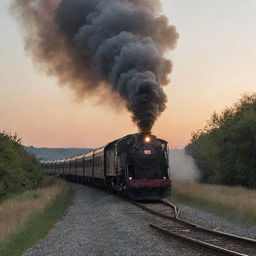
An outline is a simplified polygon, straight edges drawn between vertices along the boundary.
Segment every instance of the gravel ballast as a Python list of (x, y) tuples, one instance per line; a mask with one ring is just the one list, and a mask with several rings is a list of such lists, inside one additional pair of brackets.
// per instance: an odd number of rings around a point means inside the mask
[[(50, 256), (83, 255), (110, 256), (114, 255), (119, 256), (143, 256), (150, 255), (183, 256), (219, 255), (217, 254), (211, 254), (203, 249), (166, 236), (152, 229), (149, 225), (152, 219), (151, 215), (116, 196), (100, 190), (82, 185), (72, 184), (75, 193), (73, 205), (69, 209), (66, 215), (58, 222), (45, 239), (41, 241), (34, 247), (28, 250), (24, 255), (29, 256), (45, 255)], [(215, 225), (226, 228), (230, 227), (231, 231), (236, 226), (224, 219), (216, 217), (213, 224), (214, 216), (202, 212), (185, 206), (180, 205), (182, 216), (189, 220), (194, 221), (192, 215), (196, 216), (196, 221), (202, 224), (207, 224)], [(249, 233), (255, 237), (256, 232), (252, 229)]]
[(256, 239), (256, 225), (255, 227), (251, 227), (233, 222), (226, 218), (217, 216), (213, 214), (200, 210), (181, 204), (176, 204), (180, 211), (181, 212), (180, 217), (190, 222), (216, 230), (234, 234), (240, 236), (249, 237), (255, 239)]

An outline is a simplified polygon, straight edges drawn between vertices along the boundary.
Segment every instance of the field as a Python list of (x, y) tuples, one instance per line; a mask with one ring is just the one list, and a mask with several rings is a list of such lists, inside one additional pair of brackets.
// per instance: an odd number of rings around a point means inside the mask
[(25, 192), (19, 195), (13, 196), (0, 204), (0, 255), (20, 255), (23, 251), (32, 246), (40, 239), (44, 237), (57, 219), (63, 215), (71, 201), (72, 195), (70, 188), (63, 180), (56, 180), (53, 184), (47, 187)]
[(188, 182), (181, 182), (173, 181), (173, 191), (172, 200), (177, 202), (186, 204), (223, 216), (230, 218), (237, 221), (242, 222), (249, 224), (256, 225), (256, 190), (251, 190), (241, 187), (234, 187), (215, 185), (210, 185)]

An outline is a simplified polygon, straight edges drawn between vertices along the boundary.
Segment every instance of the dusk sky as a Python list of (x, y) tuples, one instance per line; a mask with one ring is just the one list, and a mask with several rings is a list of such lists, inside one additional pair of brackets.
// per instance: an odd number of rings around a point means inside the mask
[[(158, 120), (153, 129), (153, 133), (169, 142), (171, 147), (181, 148), (189, 142), (191, 133), (201, 128), (214, 111), (220, 111), (224, 108), (231, 105), (245, 93), (255, 92), (256, 84), (255, 70), (256, 66), (256, 0), (162, 0), (163, 12), (169, 19), (171, 24), (175, 26), (180, 36), (176, 49), (167, 54), (174, 66), (171, 75), (171, 83), (164, 89), (168, 96), (168, 107)], [(31, 60), (25, 53), (20, 27), (9, 11), (10, 0), (0, 0), (0, 129), (9, 132), (16, 132), (22, 138), (25, 145), (56, 147), (97, 147), (127, 134), (137, 132), (137, 128), (132, 122), (129, 114), (125, 109), (117, 111), (110, 106), (99, 104), (93, 99), (84, 99), (79, 101), (71, 90), (66, 87), (61, 87), (56, 78), (48, 77), (34, 66)]]

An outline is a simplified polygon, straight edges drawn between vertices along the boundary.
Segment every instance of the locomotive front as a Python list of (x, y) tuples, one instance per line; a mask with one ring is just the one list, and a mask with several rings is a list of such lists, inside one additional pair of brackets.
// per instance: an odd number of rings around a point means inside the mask
[(127, 153), (126, 160), (127, 171), (126, 175), (126, 187), (125, 192), (127, 196), (133, 199), (138, 200), (155, 200), (159, 199), (164, 198), (170, 195), (171, 189), (171, 183), (168, 172), (169, 167), (168, 162), (168, 146), (166, 141), (157, 138), (157, 137), (150, 134), (137, 134), (127, 139), (125, 144), (128, 145), (126, 153)]

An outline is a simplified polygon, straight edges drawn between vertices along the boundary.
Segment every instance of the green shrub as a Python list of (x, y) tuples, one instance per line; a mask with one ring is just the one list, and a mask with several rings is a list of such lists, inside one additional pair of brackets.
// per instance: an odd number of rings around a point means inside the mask
[(16, 193), (20, 193), (26, 190), (29, 190), (37, 188), (42, 185), (44, 178), (39, 161), (35, 157), (28, 153), (22, 145), (20, 139), (15, 135), (11, 135), (4, 132), (0, 132), (0, 200), (4, 198), (9, 194)]
[(232, 107), (226, 109), (219, 114), (215, 113), (213, 114), (205, 127), (192, 135), (191, 142), (187, 145), (186, 150), (195, 160), (202, 173), (201, 181), (211, 183), (230, 185), (240, 185), (252, 188), (256, 188), (256, 94), (246, 95)]

